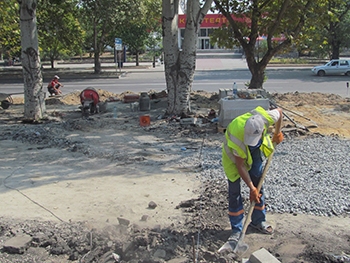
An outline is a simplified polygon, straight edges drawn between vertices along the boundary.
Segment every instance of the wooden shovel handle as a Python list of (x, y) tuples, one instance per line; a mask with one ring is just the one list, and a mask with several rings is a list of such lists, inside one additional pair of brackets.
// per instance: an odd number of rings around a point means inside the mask
[[(270, 155), (268, 158), (264, 167), (263, 172), (257, 187), (256, 186), (258, 194), (260, 191), (265, 178), (269, 167), (272, 161), (272, 158), (274, 154), (275, 150), (270, 154)], [(241, 234), (241, 237), (243, 237), (251, 220), (251, 216), (254, 209), (255, 203), (256, 202), (252, 201), (249, 208), (248, 213), (245, 220)], [(275, 147), (275, 144), (274, 145)]]

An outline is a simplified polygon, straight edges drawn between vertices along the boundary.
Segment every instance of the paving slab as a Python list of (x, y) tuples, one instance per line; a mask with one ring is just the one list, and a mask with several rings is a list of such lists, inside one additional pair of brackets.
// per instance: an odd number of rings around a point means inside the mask
[(258, 250), (251, 254), (250, 258), (249, 259), (249, 263), (282, 263), (269, 252), (264, 248), (263, 248), (259, 250)]
[(3, 250), (10, 253), (23, 254), (26, 249), (28, 246), (29, 242), (31, 242), (32, 238), (28, 235), (23, 235), (20, 235), (13, 237), (6, 241), (5, 242), (3, 246)]

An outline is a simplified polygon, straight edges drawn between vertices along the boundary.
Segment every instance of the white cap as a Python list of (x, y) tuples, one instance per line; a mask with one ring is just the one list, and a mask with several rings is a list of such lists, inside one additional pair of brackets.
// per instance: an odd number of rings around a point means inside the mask
[(264, 122), (263, 118), (259, 115), (252, 115), (246, 122), (244, 129), (244, 143), (249, 146), (253, 146), (257, 145), (262, 135), (264, 128)]
[(54, 78), (59, 79), (59, 76), (57, 75), (55, 75)]

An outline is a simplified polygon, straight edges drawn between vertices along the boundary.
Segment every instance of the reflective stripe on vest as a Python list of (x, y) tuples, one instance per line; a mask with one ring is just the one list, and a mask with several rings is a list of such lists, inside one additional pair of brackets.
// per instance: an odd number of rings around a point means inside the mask
[[(238, 138), (234, 136), (230, 133), (228, 132), (229, 137), (232, 142), (236, 144), (236, 145), (242, 149), (242, 150), (246, 155), (247, 157), (247, 149), (243, 142), (238, 139)], [(229, 149), (226, 137), (224, 139), (224, 148), (227, 155), (233, 163), (235, 163), (235, 159), (233, 154), (231, 150)]]
[(233, 154), (230, 150), (227, 144), (227, 140), (225, 137), (224, 141), (223, 146), (227, 155), (232, 162), (235, 163), (235, 159)]

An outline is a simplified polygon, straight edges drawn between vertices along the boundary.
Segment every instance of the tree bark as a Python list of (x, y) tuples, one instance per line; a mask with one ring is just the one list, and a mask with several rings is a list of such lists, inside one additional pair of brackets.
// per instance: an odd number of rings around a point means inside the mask
[(331, 59), (339, 59), (340, 55), (340, 45), (341, 45), (340, 41), (334, 41), (332, 44), (332, 52)]
[(139, 53), (137, 50), (136, 54), (135, 58), (136, 56), (136, 66), (139, 66)]
[(95, 50), (94, 55), (94, 73), (97, 74), (101, 73), (101, 68), (100, 53), (98, 50)]
[(248, 44), (248, 46), (245, 51), (247, 64), (249, 69), (251, 73), (251, 79), (248, 86), (249, 89), (261, 89), (263, 88), (263, 84), (265, 80), (265, 70), (269, 61), (270, 61), (274, 53), (275, 52), (269, 51), (266, 52), (261, 60), (257, 60), (255, 56), (255, 49), (253, 45), (252, 46)]
[(330, 30), (331, 34), (330, 34), (331, 52), (330, 59), (339, 59), (340, 54), (340, 50), (341, 42), (338, 38), (337, 33), (337, 24), (332, 22), (330, 24)]
[(249, 67), (252, 75), (251, 78), (248, 89), (262, 89), (265, 77), (265, 73), (266, 65), (262, 65), (258, 63), (253, 64), (255, 65)]
[(213, 0), (207, 0), (201, 9), (199, 1), (187, 1), (186, 16), (186, 24), (184, 38), (182, 44), (182, 49), (180, 52), (178, 45), (178, 15), (179, 1), (177, 0), (172, 1), (164, 0), (162, 7), (163, 46), (164, 50), (164, 58), (165, 74), (168, 96), (168, 101), (167, 114), (185, 117), (191, 113), (190, 100), (190, 94), (194, 76), (196, 60), (196, 48), (200, 24), (208, 11)]
[[(94, 73), (97, 74), (101, 73), (101, 69), (100, 52), (100, 46), (98, 40), (98, 36), (97, 25), (98, 21), (94, 20), (93, 25), (94, 29), (93, 33), (94, 41), (93, 43), (94, 47)], [(96, 6), (96, 3), (95, 4)]]
[(43, 118), (46, 113), (45, 98), (46, 91), (43, 90), (43, 79), (40, 64), (41, 66), (38, 44), (38, 36), (36, 22), (36, 14), (37, 0), (18, 0), (20, 7), (20, 25), (21, 33), (22, 61), (24, 84), (24, 119), (27, 121), (37, 121)]
[(53, 57), (50, 57), (50, 61), (51, 69), (52, 69), (56, 68), (54, 66), (54, 61), (55, 61)]

